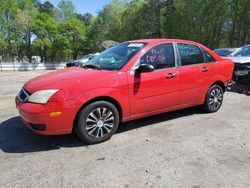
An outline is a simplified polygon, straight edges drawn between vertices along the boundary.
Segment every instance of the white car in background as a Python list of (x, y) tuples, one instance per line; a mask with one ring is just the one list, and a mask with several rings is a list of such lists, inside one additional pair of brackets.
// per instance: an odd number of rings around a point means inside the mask
[(235, 65), (234, 72), (234, 79), (236, 82), (247, 83), (245, 84), (250, 84), (250, 45), (245, 45), (234, 52), (227, 58), (229, 58), (233, 61)]
[(84, 56), (76, 60), (71, 61), (66, 64), (66, 67), (70, 67), (77, 66), (77, 67), (88, 62), (88, 61), (97, 56), (101, 53), (98, 52), (96, 53), (92, 53)]

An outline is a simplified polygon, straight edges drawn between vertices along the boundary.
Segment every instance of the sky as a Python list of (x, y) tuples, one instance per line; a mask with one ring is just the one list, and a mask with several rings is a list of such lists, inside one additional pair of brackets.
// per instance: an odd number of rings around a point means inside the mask
[[(76, 11), (78, 13), (82, 14), (87, 13), (91, 13), (93, 15), (97, 15), (98, 11), (102, 9), (104, 5), (105, 5), (112, 1), (110, 0), (71, 0), (74, 5), (75, 5)], [(54, 6), (58, 6), (57, 5), (59, 1), (60, 0), (41, 0), (42, 4), (43, 3), (47, 1), (51, 2)]]

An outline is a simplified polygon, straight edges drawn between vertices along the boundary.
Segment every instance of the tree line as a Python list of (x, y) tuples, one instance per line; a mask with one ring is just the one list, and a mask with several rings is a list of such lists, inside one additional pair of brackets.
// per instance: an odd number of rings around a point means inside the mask
[(102, 50), (102, 42), (106, 40), (112, 40), (120, 42), (129, 40), (147, 38), (175, 38), (192, 40), (203, 43), (212, 49), (222, 47), (238, 47), (250, 42), (250, 0), (129, 0), (114, 0), (105, 6), (94, 16), (89, 13), (81, 14), (77, 13), (73, 3), (69, 0), (61, 0), (56, 7), (48, 1), (42, 3), (38, 0), (0, 0), (0, 55), (3, 61), (25, 61), (32, 62), (32, 57), (39, 56), (43, 62), (66, 61), (70, 59), (75, 59), (85, 54)]

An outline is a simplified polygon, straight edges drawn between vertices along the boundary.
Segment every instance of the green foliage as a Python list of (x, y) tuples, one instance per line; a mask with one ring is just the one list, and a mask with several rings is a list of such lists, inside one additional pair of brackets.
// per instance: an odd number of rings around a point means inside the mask
[(46, 1), (46, 2), (42, 4), (41, 3), (38, 5), (38, 9), (41, 13), (42, 12), (49, 14), (51, 16), (53, 16), (53, 12), (54, 8), (53, 4), (52, 4), (48, 1)]
[(68, 48), (72, 53), (73, 59), (76, 59), (81, 51), (82, 45), (85, 42), (86, 38), (86, 29), (84, 23), (80, 20), (76, 18), (73, 17), (63, 21), (60, 25), (60, 32), (67, 42), (65, 40), (65, 42), (69, 44), (69, 48)]
[(61, 10), (62, 15), (63, 19), (67, 19), (72, 17), (74, 14), (75, 8), (73, 4), (70, 0), (61, 0), (58, 5), (58, 6)]
[(49, 49), (50, 51), (52, 47), (53, 40), (58, 30), (58, 26), (56, 22), (49, 14), (42, 12), (43, 13), (38, 13), (35, 17), (33, 24), (33, 32), (36, 36), (36, 38), (34, 41), (34, 47), (38, 49), (41, 55), (42, 59), (42, 61), (47, 61), (48, 53)]
[(193, 40), (203, 43), (211, 48), (224, 47), (235, 47), (250, 43), (250, 13), (249, 8), (250, 4), (250, 0), (153, 0), (113, 0), (99, 11), (98, 16), (93, 16), (89, 13), (83, 14), (76, 13), (72, 1), (68, 0), (60, 0), (58, 6), (54, 7), (49, 1), (43, 3), (39, 0), (0, 0), (0, 55), (5, 60), (12, 60), (17, 57), (21, 61), (28, 58), (31, 63), (32, 55), (41, 56), (43, 61), (63, 61), (77, 58), (82, 55), (88, 53), (102, 50), (102, 42), (106, 40), (114, 40), (119, 42), (136, 39), (147, 38), (177, 38)]
[(124, 39), (122, 32), (121, 34), (122, 26), (122, 21), (123, 13), (125, 12), (126, 4), (121, 2), (117, 0), (113, 0), (110, 4), (106, 5), (99, 13), (98, 17), (95, 20), (90, 26), (90, 39), (91, 47), (92, 49), (101, 50), (101, 45), (103, 41), (108, 39), (113, 40), (122, 41), (123, 37)]

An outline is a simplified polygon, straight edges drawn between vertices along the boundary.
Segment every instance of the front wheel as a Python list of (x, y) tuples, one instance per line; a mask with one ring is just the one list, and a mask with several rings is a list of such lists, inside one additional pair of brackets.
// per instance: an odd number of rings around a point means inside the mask
[(77, 135), (81, 140), (87, 144), (95, 144), (100, 143), (106, 141), (112, 137), (112, 136), (116, 131), (118, 127), (119, 123), (119, 115), (118, 111), (114, 105), (113, 104), (106, 101), (98, 101), (90, 104), (81, 110), (79, 114), (74, 128)]
[(223, 90), (221, 86), (217, 85), (214, 85), (210, 87), (206, 96), (205, 103), (204, 102), (204, 107), (205, 111), (210, 112), (208, 113), (217, 112), (219, 110), (223, 102)]

